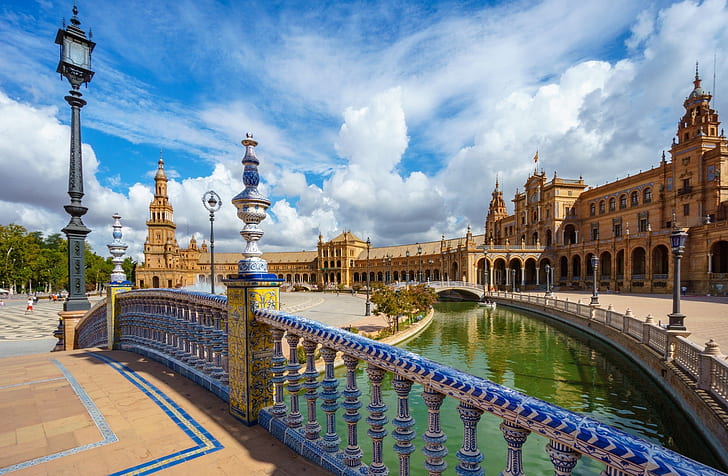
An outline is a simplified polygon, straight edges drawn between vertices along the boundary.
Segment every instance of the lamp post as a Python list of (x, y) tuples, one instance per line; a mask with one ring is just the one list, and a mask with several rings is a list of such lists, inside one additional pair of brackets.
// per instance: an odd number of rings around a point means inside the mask
[(599, 258), (595, 255), (591, 256), (591, 262), (593, 274), (593, 292), (590, 304), (593, 305), (599, 305), (598, 293), (597, 278), (597, 271), (599, 262)]
[(515, 293), (515, 285), (516, 273), (516, 269), (514, 268), (512, 269), (511, 270), (511, 279), (512, 289), (512, 293)]
[(366, 241), (367, 249), (367, 273), (366, 282), (367, 286), (366, 291), (365, 316), (371, 316), (370, 286), (370, 252), (371, 242), (369, 236)]
[(483, 254), (484, 258), (483, 267), (484, 271), (483, 276), (484, 296), (489, 291), (488, 266), (487, 258), (488, 252), (484, 248)]
[(71, 107), (71, 133), (68, 193), (71, 203), (63, 208), (72, 218), (62, 231), (67, 235), (68, 247), (69, 294), (64, 304), (64, 311), (79, 311), (90, 309), (90, 304), (86, 296), (85, 281), (85, 236), (92, 231), (84, 225), (81, 219), (88, 209), (82, 205), (83, 189), (80, 110), (86, 103), (79, 90), (80, 86), (89, 82), (95, 73), (91, 70), (91, 54), (96, 44), (86, 37), (86, 33), (79, 27), (80, 23), (77, 17), (78, 9), (74, 3), (72, 19), (65, 29), (59, 29), (54, 42), (60, 46), (60, 60), (56, 71), (68, 80), (72, 88), (64, 98)]
[(549, 263), (545, 265), (546, 277), (546, 292), (545, 297), (552, 297), (551, 287), (552, 285), (552, 279), (550, 275), (551, 275), (552, 269)]
[(408, 250), (406, 250), (406, 275), (405, 284), (407, 284), (408, 286), (409, 280), (409, 263), (410, 251)]
[(422, 270), (422, 246), (418, 244), (418, 254), (419, 268), (418, 279), (418, 283), (420, 283), (423, 281)]
[(680, 312), (680, 303), (681, 299), (680, 295), (681, 275), (681, 259), (684, 252), (686, 241), (688, 234), (685, 230), (675, 227), (670, 235), (671, 248), (674, 256), (673, 289), (673, 312), (668, 315), (669, 319), (668, 330), (672, 330), (683, 331), (687, 330), (684, 324), (685, 315)]
[(203, 194), (202, 201), (204, 206), (210, 214), (210, 239), (211, 261), (211, 294), (215, 294), (215, 273), (214, 250), (214, 229), (213, 225), (215, 212), (221, 208), (222, 203), (218, 194), (211, 190)]

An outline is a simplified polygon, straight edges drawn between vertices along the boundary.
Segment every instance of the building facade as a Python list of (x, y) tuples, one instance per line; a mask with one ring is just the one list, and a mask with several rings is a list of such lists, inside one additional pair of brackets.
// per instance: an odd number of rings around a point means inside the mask
[[(667, 158), (664, 154), (658, 167), (599, 187), (590, 187), (583, 179), (547, 178), (545, 173), (535, 170), (512, 199), (514, 213), (509, 213), (498, 180), (492, 193), (482, 235), (472, 235), (469, 226), (465, 237), (387, 247), (375, 247), (347, 230), (327, 242), (320, 234), (316, 251), (264, 253), (270, 271), (289, 284), (321, 289), (341, 287), (356, 288), (369, 282), (433, 281), (446, 280), (465, 281), (499, 289), (544, 290), (547, 280), (560, 289), (591, 289), (594, 281), (593, 257), (597, 257), (596, 277), (600, 291), (659, 293), (672, 292), (673, 260), (669, 236), (677, 226), (689, 232), (681, 272), (682, 283), (690, 292), (718, 295), (728, 294), (728, 146), (716, 111), (710, 107), (711, 95), (702, 88), (697, 69), (692, 90), (683, 103), (684, 110)], [(173, 209), (167, 195), (167, 181), (161, 157), (155, 179), (155, 196), (149, 207), (148, 234), (144, 247), (145, 261), (137, 270), (137, 287), (187, 287), (210, 282), (210, 254), (204, 241), (199, 248), (193, 237), (186, 249), (177, 246)], [(216, 282), (235, 272), (242, 253), (215, 253)]]

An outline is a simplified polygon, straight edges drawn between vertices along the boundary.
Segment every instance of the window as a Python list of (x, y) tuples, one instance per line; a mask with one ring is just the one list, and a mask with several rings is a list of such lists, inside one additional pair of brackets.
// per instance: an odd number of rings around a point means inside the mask
[(627, 206), (627, 196), (626, 194), (622, 194), (619, 199), (620, 203), (620, 209), (625, 209)]
[(599, 229), (598, 224), (593, 224), (592, 227), (591, 231), (592, 239), (593, 241), (597, 241), (599, 238)]
[(590, 216), (595, 216), (596, 212), (596, 206), (593, 202), (590, 206)]
[(683, 216), (689, 216), (690, 214), (690, 204), (684, 204), (683, 207)]
[(604, 214), (605, 212), (605, 201), (603, 200), (599, 202), (599, 212), (600, 214)]
[(642, 212), (638, 214), (638, 232), (645, 232), (650, 231), (649, 222), (649, 216), (648, 212)]
[(634, 206), (638, 205), (638, 193), (637, 191), (633, 191), (630, 195), (630, 206)]
[(613, 231), (614, 237), (618, 237), (622, 236), (622, 227), (621, 223), (618, 223), (613, 225)]
[(609, 211), (611, 212), (616, 210), (616, 200), (613, 196), (609, 201)]
[(650, 203), (652, 197), (651, 188), (646, 188), (643, 192), (643, 203)]

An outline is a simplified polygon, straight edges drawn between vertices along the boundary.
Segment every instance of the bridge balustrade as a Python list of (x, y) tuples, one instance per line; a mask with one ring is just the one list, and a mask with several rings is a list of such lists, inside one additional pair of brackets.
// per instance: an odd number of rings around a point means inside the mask
[[(499, 426), (507, 445), (507, 463), (501, 475), (524, 475), (521, 449), (531, 432), (545, 436), (549, 441), (545, 449), (557, 475), (569, 475), (582, 455), (606, 464), (602, 475), (652, 474), (713, 475), (721, 473), (666, 449), (567, 410), (393, 346), (280, 311), (258, 308), (253, 311), (253, 318), (268, 329), (273, 340), (268, 375), (273, 404), (260, 410), (257, 422), (298, 453), (339, 475), (388, 474), (383, 455), (389, 450), (384, 443), (390, 427), (400, 475), (419, 474), (440, 475), (449, 463), (446, 439), (457, 438), (463, 443), (455, 454), (457, 475), (482, 475), (484, 456), (477, 443), (477, 427), (484, 412), (492, 413), (502, 420)], [(118, 324), (118, 348), (150, 356), (229, 401), (232, 384), (228, 372), (227, 297), (176, 290), (139, 290), (117, 294), (115, 312)], [(537, 296), (493, 292), (490, 296), (560, 309), (582, 318), (627, 323), (626, 329), (638, 323), (642, 328), (641, 338), (628, 334), (668, 356), (666, 330), (610, 310), (599, 312), (590, 305)], [(697, 353), (687, 341), (678, 339), (673, 361), (697, 380), (697, 386), (725, 401), (728, 393), (728, 370), (717, 349)], [(78, 328), (79, 344), (100, 344), (104, 333), (101, 317), (104, 306), (100, 304)], [(440, 409), (446, 397), (455, 399), (463, 433), (456, 436), (443, 433)], [(427, 409), (427, 427), (418, 441), (410, 408), (414, 404), (411, 389), (414, 383), (424, 386), (420, 397)], [(398, 403), (391, 413), (382, 400), (381, 384), (389, 372)], [(342, 357), (346, 371), (346, 387), (339, 391), (333, 368), (338, 354)], [(424, 469), (411, 468), (411, 455), (418, 448), (425, 454)], [(359, 386), (356, 369), (366, 364), (367, 382)], [(359, 442), (358, 426), (366, 423), (367, 442)], [(371, 461), (364, 462), (362, 443), (371, 447)], [(304, 349), (305, 365), (298, 364), (298, 346)], [(323, 374), (316, 368), (317, 349), (323, 361)], [(345, 421), (346, 431), (339, 435), (336, 422)], [(288, 358), (283, 354), (284, 338), (289, 348)], [(322, 412), (324, 427), (318, 422), (318, 412)], [(362, 402), (363, 387), (370, 398)], [(367, 411), (362, 423), (361, 408)]]
[[(440, 409), (445, 398), (454, 398), (459, 402), (457, 408), (462, 425), (461, 446), (455, 455), (457, 475), (483, 475), (481, 463), (485, 457), (477, 445), (477, 426), (483, 413), (487, 412), (502, 418), (500, 429), (508, 446), (507, 465), (500, 475), (524, 475), (521, 449), (530, 433), (537, 433), (549, 439), (546, 450), (554, 467), (554, 474), (569, 475), (581, 456), (586, 456), (606, 464), (602, 475), (644, 474), (647, 468), (659, 468), (667, 474), (717, 474), (713, 470), (666, 449), (597, 422), (484, 379), (435, 362), (413, 353), (277, 310), (256, 309), (255, 319), (270, 326), (273, 343), (272, 374), (274, 405), (261, 411), (259, 423), (296, 451), (336, 474), (389, 474), (383, 458), (388, 408), (382, 401), (381, 386), (385, 374), (390, 372), (398, 403), (391, 417), (399, 475), (420, 474), (420, 470), (412, 469), (410, 458), (416, 447), (415, 422), (410, 413), (413, 397), (410, 392), (413, 383), (421, 384), (424, 389), (420, 397), (427, 409), (427, 428), (421, 436), (420, 448), (425, 456), (423, 472), (437, 476), (446, 470), (448, 450), (444, 443), (448, 438), (440, 424)], [(361, 408), (366, 408), (367, 433), (373, 461), (364, 464), (358, 428), (362, 419)], [(334, 360), (340, 352), (346, 369), (346, 387), (340, 393), (334, 374)], [(303, 343), (306, 358), (305, 371), (301, 374), (296, 349), (299, 342)], [(367, 380), (362, 391), (355, 372), (360, 364), (366, 366)], [(318, 345), (324, 362), (323, 377), (315, 368), (314, 355)], [(339, 409), (346, 424), (345, 434), (337, 434), (336, 413)], [(291, 353), (287, 361), (282, 352), (284, 335)], [(324, 413), (325, 428), (319, 427), (317, 414), (318, 409)], [(301, 399), (306, 401), (305, 414), (301, 413)], [(370, 395), (368, 402), (360, 400), (362, 393)]]

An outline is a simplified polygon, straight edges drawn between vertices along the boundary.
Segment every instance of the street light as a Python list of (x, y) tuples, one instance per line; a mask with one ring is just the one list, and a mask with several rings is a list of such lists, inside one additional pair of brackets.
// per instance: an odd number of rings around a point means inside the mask
[(546, 264), (545, 266), (546, 276), (546, 292), (545, 297), (552, 297), (551, 287), (553, 283), (552, 282), (552, 277), (550, 276), (552, 271), (550, 264)]
[(511, 278), (512, 284), (512, 293), (515, 293), (515, 284), (516, 274), (516, 270), (514, 267), (511, 271), (511, 275), (512, 279)]
[(668, 330), (676, 330), (683, 331), (687, 330), (684, 324), (685, 315), (680, 312), (680, 307), (681, 259), (683, 254), (688, 233), (684, 230), (675, 226), (670, 236), (671, 247), (674, 257), (673, 304), (673, 312), (668, 315), (669, 319)]
[(366, 293), (365, 316), (371, 316), (370, 287), (370, 252), (371, 242), (369, 236), (366, 241), (367, 249), (367, 270), (366, 285), (367, 283)]
[(599, 258), (595, 255), (592, 255), (591, 260), (592, 269), (593, 273), (593, 292), (590, 304), (593, 305), (599, 305), (597, 279), (597, 271), (599, 262)]
[(203, 194), (202, 201), (204, 206), (210, 214), (210, 239), (211, 261), (211, 294), (215, 294), (215, 279), (214, 244), (214, 229), (213, 225), (215, 212), (221, 208), (222, 203), (218, 194), (211, 190)]
[(419, 270), (418, 281), (420, 284), (423, 280), (422, 271), (422, 260), (421, 256), (423, 251), (421, 245), (418, 245), (418, 250)]
[(409, 282), (409, 263), (410, 251), (408, 250), (406, 250), (406, 275), (405, 284), (408, 284)]
[(83, 188), (80, 110), (86, 104), (78, 88), (83, 84), (87, 84), (95, 74), (91, 69), (91, 54), (95, 46), (94, 42), (87, 38), (85, 32), (79, 28), (80, 22), (77, 17), (78, 9), (74, 3), (72, 19), (66, 29), (59, 29), (54, 42), (60, 46), (60, 59), (56, 71), (68, 80), (72, 88), (64, 98), (71, 107), (71, 131), (68, 194), (72, 202), (63, 208), (72, 218), (62, 231), (67, 235), (68, 247), (69, 294), (64, 304), (64, 311), (75, 311), (88, 310), (90, 306), (85, 289), (85, 236), (92, 231), (84, 225), (81, 218), (89, 208), (82, 206)]
[(484, 262), (483, 266), (484, 270), (483, 278), (484, 294), (488, 292), (489, 290), (488, 268), (487, 256), (488, 254), (487, 250), (484, 249), (483, 253), (484, 257)]

